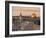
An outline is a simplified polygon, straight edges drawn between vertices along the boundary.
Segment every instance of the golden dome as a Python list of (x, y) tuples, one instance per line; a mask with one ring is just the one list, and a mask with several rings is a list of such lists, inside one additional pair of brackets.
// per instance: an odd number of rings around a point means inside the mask
[(32, 18), (36, 18), (36, 14), (34, 13), (32, 13)]

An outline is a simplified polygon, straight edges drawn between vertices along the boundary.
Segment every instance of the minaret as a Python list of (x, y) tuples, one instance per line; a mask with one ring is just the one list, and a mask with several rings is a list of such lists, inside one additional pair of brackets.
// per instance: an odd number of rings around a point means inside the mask
[(22, 21), (22, 14), (20, 12), (20, 25)]

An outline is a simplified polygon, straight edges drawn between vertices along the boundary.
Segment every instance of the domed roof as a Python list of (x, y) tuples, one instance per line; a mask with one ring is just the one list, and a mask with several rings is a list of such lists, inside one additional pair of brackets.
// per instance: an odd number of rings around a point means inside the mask
[(36, 18), (36, 14), (34, 13), (32, 13), (32, 18)]

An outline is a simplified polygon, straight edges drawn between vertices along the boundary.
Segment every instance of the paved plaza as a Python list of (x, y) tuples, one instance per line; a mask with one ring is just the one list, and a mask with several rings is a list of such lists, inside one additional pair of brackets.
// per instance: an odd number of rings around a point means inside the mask
[(23, 22), (23, 23), (16, 25), (17, 24), (14, 25), (13, 23), (12, 30), (14, 31), (18, 31), (21, 30), (19, 31), (24, 30), (22, 31), (27, 30), (40, 30), (40, 25), (35, 24), (31, 22)]

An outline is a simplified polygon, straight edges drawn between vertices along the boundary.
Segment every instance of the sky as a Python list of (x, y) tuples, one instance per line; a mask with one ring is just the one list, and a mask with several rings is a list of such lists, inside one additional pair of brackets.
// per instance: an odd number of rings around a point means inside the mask
[(40, 16), (40, 8), (38, 7), (19, 7), (13, 6), (12, 9), (12, 16), (19, 16), (21, 12), (22, 16), (32, 16), (32, 13), (35, 13), (37, 15), (35, 16)]

